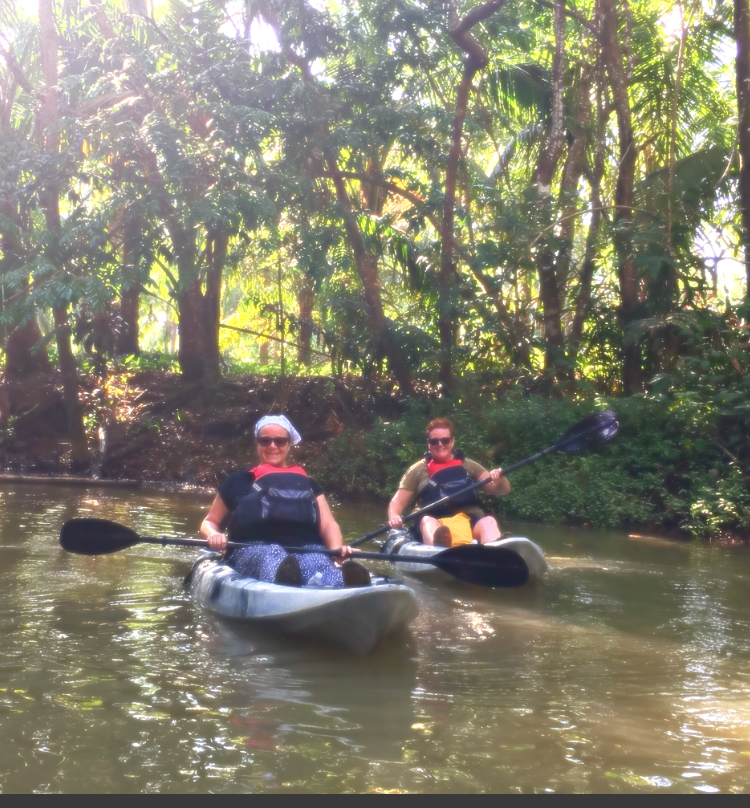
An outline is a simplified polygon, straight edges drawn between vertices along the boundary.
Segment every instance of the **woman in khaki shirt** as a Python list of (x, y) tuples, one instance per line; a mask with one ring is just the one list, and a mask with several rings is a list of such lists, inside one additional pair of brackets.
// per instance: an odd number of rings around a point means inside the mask
[[(415, 495), (425, 505), (453, 491), (480, 480), (487, 479), (487, 484), (481, 488), (487, 493), (503, 496), (510, 492), (511, 486), (499, 467), (488, 472), (479, 464), (464, 457), (463, 453), (456, 449), (452, 424), (446, 417), (431, 420), (426, 429), (428, 451), (423, 459), (412, 465), (405, 473), (389, 505), (388, 512), (388, 525), (393, 528), (403, 527), (402, 513)], [(455, 499), (432, 514), (427, 514), (419, 519), (419, 531), (424, 543), (430, 545), (436, 544), (450, 546), (452, 538), (450, 528), (440, 523), (439, 518), (463, 513), (470, 519), (472, 537), (482, 544), (495, 541), (502, 535), (496, 519), (482, 510), (476, 492)]]

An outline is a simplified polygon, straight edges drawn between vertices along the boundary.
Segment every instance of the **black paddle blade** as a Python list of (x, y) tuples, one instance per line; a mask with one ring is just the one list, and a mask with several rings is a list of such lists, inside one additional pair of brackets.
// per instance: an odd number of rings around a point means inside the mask
[(430, 561), (433, 565), (463, 581), (489, 587), (519, 587), (529, 580), (529, 569), (521, 555), (511, 549), (474, 544), (467, 544), (449, 548), (430, 557)]
[(86, 555), (101, 555), (119, 551), (139, 543), (140, 539), (139, 535), (125, 526), (107, 520), (92, 518), (77, 518), (68, 521), (62, 526), (60, 534), (60, 543), (63, 549), (69, 552)]
[(575, 454), (591, 449), (600, 444), (607, 441), (616, 435), (619, 427), (616, 415), (612, 410), (604, 410), (587, 416), (568, 431), (558, 442), (560, 449), (566, 453)]

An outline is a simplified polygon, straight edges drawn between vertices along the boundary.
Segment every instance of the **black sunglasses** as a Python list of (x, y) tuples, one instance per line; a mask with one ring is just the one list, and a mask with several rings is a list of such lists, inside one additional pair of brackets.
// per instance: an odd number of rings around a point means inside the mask
[(287, 437), (272, 437), (265, 436), (256, 438), (257, 443), (264, 448), (269, 448), (272, 444), (280, 448), (286, 447), (290, 439)]
[(452, 437), (443, 437), (439, 438), (429, 438), (427, 442), (431, 446), (436, 446), (441, 443), (444, 446), (448, 446), (453, 439)]

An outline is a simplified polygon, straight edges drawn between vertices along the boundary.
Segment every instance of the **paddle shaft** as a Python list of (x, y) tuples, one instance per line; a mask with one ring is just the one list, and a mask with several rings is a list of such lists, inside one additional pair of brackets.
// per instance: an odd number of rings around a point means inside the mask
[[(416, 555), (404, 556), (356, 551), (355, 558), (385, 561), (404, 561), (435, 567), (463, 581), (484, 586), (498, 587), (521, 586), (529, 579), (529, 568), (521, 555), (507, 548), (491, 547), (484, 548), (474, 545), (464, 545), (446, 549), (427, 557)], [(131, 529), (108, 520), (93, 518), (70, 519), (62, 526), (60, 534), (60, 546), (68, 552), (91, 556), (103, 555), (126, 549), (140, 543), (183, 546), (208, 549), (208, 542), (200, 539), (163, 536), (157, 537), (141, 536)], [(342, 556), (342, 548), (326, 548), (321, 546), (285, 547), (289, 553), (316, 553), (328, 556)], [(229, 542), (227, 546), (232, 550), (252, 546), (245, 543)]]
[[(585, 436), (602, 430), (602, 424), (598, 424), (584, 431), (559, 440), (553, 445), (531, 456), (503, 469), (503, 476), (520, 469), (552, 453), (559, 451), (568, 444)], [(404, 523), (412, 521), (448, 503), (457, 497), (480, 488), (490, 482), (489, 478), (485, 478), (469, 485), (422, 508), (402, 517)], [(389, 525), (385, 525), (349, 543), (349, 547), (355, 547), (385, 533), (391, 529)]]
[[(210, 549), (206, 540), (183, 537), (173, 537), (163, 536), (159, 537), (143, 536), (139, 535), (136, 543), (143, 543), (158, 544), (164, 546), (170, 545), (198, 547), (205, 549)], [(338, 549), (303, 547), (286, 547), (287, 552), (302, 553), (320, 553), (332, 556), (341, 555)], [(252, 546), (248, 543), (226, 541), (226, 549), (232, 550)], [(377, 553), (367, 553), (363, 551), (357, 551), (359, 557), (382, 559), (387, 557)]]
[[(430, 557), (411, 555), (385, 554), (357, 550), (356, 555), (358, 559), (386, 561), (412, 562), (416, 563), (437, 565), (442, 562), (435, 561)], [(170, 537), (164, 536), (160, 537), (138, 536), (138, 543), (158, 544), (164, 546), (170, 545), (198, 547), (208, 549), (208, 543), (204, 540), (182, 537)], [(285, 549), (288, 553), (319, 554), (335, 557), (341, 555), (340, 550), (321, 547), (286, 547)], [(227, 549), (237, 549), (252, 546), (247, 543), (232, 542), (228, 541), (226, 545)], [(468, 561), (463, 563), (484, 563)]]
[[(164, 546), (170, 545), (198, 547), (205, 549), (210, 549), (206, 540), (178, 537), (159, 537), (139, 536), (137, 542), (156, 544)], [(235, 542), (227, 541), (226, 546), (227, 549), (236, 549), (248, 546), (247, 544)]]

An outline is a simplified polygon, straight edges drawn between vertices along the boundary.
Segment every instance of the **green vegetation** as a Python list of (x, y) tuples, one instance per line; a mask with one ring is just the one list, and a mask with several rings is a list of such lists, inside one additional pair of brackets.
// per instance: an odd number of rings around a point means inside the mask
[[(123, 372), (176, 371), (185, 387), (179, 407), (190, 393), (220, 402), (236, 373), (286, 379), (358, 377), (366, 400), (400, 402), (391, 420), (358, 437), (360, 458), (337, 457), (323, 475), (342, 490), (389, 490), (427, 411), (454, 413), (474, 455), (494, 444), (502, 460), (529, 453), (576, 414), (606, 401), (625, 416), (623, 439), (599, 458), (559, 459), (519, 474), (507, 514), (614, 524), (647, 522), (706, 535), (747, 528), (750, 452), (747, 405), (750, 373), (750, 26), (747, 0), (681, 4), (667, 0), (519, 2), (515, 0), (259, 0), (42, 0), (0, 4), (0, 318), (4, 368), (0, 415), (9, 441), (11, 419), (53, 408), (65, 419), (68, 467), (82, 473), (106, 467), (106, 433), (118, 419), (112, 379)], [(174, 440), (150, 413), (142, 432)]]
[(624, 399), (552, 400), (509, 393), (500, 398), (472, 397), (461, 403), (411, 404), (404, 416), (392, 421), (379, 420), (372, 429), (353, 437), (347, 433), (331, 441), (326, 451), (310, 466), (327, 487), (351, 495), (370, 495), (386, 501), (392, 495), (405, 468), (419, 458), (424, 446), (424, 425), (430, 417), (448, 414), (456, 425), (458, 444), (470, 456), (488, 466), (509, 465), (555, 443), (567, 428), (593, 409), (614, 407), (621, 423), (619, 435), (597, 452), (581, 456), (553, 455), (513, 474), (513, 494), (502, 500), (487, 498), (487, 505), (497, 508), (501, 517), (543, 522), (584, 524), (611, 528), (644, 525), (706, 538), (732, 534), (750, 536), (750, 497), (740, 464), (728, 453), (727, 444), (736, 449), (750, 435), (750, 411), (740, 404), (744, 417), (731, 408), (714, 407), (699, 395), (684, 393), (667, 402), (664, 396), (640, 395)]

